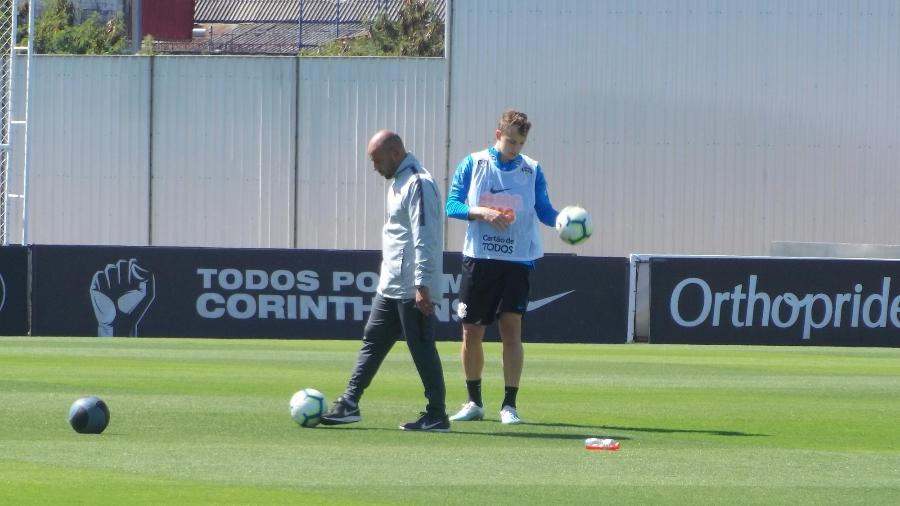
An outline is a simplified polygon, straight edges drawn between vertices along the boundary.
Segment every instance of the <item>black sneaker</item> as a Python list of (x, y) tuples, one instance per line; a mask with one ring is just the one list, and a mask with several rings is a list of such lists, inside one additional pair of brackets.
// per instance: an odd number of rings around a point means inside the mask
[(450, 423), (446, 414), (442, 415), (434, 415), (423, 412), (417, 420), (400, 425), (399, 428), (403, 430), (413, 431), (450, 432)]
[(328, 412), (321, 416), (320, 421), (321, 425), (332, 425), (347, 424), (357, 422), (361, 420), (360, 411), (358, 405), (352, 404), (342, 396), (334, 402), (332, 407)]

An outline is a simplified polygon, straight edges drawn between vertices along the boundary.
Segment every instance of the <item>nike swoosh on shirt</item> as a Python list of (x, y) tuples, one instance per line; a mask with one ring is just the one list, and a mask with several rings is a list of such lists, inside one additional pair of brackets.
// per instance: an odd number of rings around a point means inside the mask
[(526, 311), (532, 311), (538, 309), (567, 295), (574, 292), (575, 290), (569, 291), (533, 301), (529, 301), (527, 305)]
[(495, 194), (503, 192), (512, 189), (510, 188), (504, 188), (496, 189), (492, 187), (489, 190), (490, 193)]

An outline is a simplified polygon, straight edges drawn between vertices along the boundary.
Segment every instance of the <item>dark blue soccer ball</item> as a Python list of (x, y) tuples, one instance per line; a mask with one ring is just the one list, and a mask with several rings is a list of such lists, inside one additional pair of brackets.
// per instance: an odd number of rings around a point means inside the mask
[(91, 396), (78, 399), (71, 406), (69, 412), (69, 423), (76, 432), (90, 434), (98, 434), (102, 433), (109, 423), (110, 413), (107, 405), (103, 400), (95, 396)]

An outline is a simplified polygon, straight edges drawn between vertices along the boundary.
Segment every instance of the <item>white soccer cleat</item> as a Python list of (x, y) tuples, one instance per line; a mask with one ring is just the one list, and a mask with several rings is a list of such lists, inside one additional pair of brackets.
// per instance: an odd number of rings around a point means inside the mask
[(500, 412), (500, 418), (502, 424), (513, 425), (522, 423), (522, 421), (518, 416), (516, 408), (509, 406), (503, 406)]
[(482, 420), (484, 417), (484, 408), (479, 406), (473, 402), (470, 401), (465, 404), (462, 407), (458, 412), (449, 418), (450, 421), (469, 421)]

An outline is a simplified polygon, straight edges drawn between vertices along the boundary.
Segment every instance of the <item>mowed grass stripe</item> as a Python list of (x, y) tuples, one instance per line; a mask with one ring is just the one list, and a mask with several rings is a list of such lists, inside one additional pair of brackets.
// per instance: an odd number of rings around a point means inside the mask
[[(363, 401), (363, 422), (348, 427), (301, 429), (287, 417), (287, 399), (300, 387), (316, 387), (332, 399), (344, 388), (359, 342), (58, 338), (0, 338), (0, 426), (12, 429), (0, 433), (0, 503), (90, 502), (94, 504), (228, 503), (411, 504), (531, 504), (612, 502), (622, 504), (900, 504), (900, 439), (895, 423), (900, 417), (900, 353), (894, 349), (715, 347), (639, 345), (526, 345), (526, 368), (519, 404), (527, 424), (510, 428), (496, 423), (502, 391), (498, 343), (488, 344), (484, 394), (490, 421), (454, 424), (452, 434), (409, 434), (396, 429), (398, 422), (414, 418), (424, 403), (422, 388), (403, 342), (397, 344)], [(76, 397), (99, 394), (113, 410), (109, 429), (100, 436), (77, 435), (65, 422), (68, 407)], [(441, 343), (450, 409), (465, 401), (456, 343)], [(584, 437), (609, 436), (622, 440), (620, 452), (586, 452), (582, 447)]]

